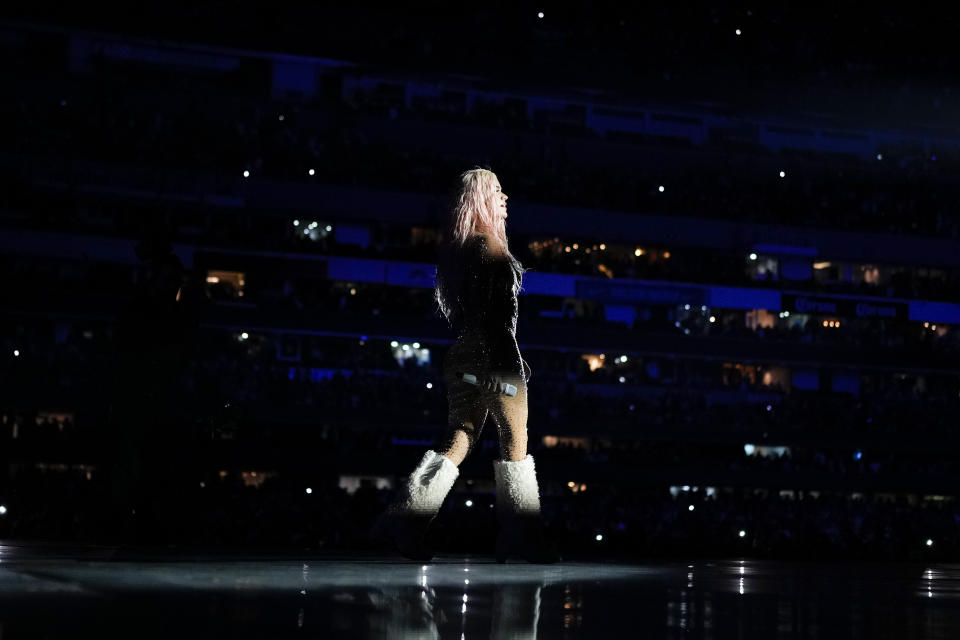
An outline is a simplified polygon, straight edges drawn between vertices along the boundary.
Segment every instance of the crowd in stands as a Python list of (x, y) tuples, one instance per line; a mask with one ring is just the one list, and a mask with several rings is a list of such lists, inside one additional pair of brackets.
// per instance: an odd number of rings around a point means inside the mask
[[(520, 339), (542, 336), (552, 328), (574, 327), (632, 334), (721, 338), (762, 344), (825, 345), (875, 349), (894, 357), (899, 355), (948, 361), (960, 354), (960, 334), (950, 325), (911, 323), (904, 321), (794, 314), (787, 316), (774, 315), (762, 323), (748, 323), (745, 311), (703, 308), (687, 305), (635, 305), (636, 311), (632, 322), (615, 323), (608, 320), (604, 304), (595, 301), (520, 294), (518, 332)], [(329, 310), (352, 314), (359, 318), (372, 316), (396, 317), (441, 318), (429, 288), (414, 290), (398, 287), (364, 284), (341, 284), (284, 274), (274, 281), (264, 278), (270, 285), (246, 291), (242, 299), (247, 304), (265, 304), (272, 309)], [(223, 292), (224, 299), (240, 300), (235, 293)]]
[[(399, 476), (406, 463), (445, 435), (448, 410), (440, 365), (446, 345), (414, 345), (411, 358), (382, 338), (304, 335), (200, 326), (206, 312), (243, 307), (287, 317), (321, 314), (439, 321), (430, 290), (340, 282), (268, 267), (248, 273), (243, 296), (225, 282), (209, 282), (203, 250), (195, 269), (187, 271), (164, 242), (433, 262), (435, 246), (390, 244), (388, 228), (375, 229), (368, 248), (337, 241), (335, 218), (329, 232), (305, 237), (285, 213), (84, 194), (90, 174), (118, 193), (112, 172), (141, 171), (162, 188), (173, 172), (185, 171), (212, 193), (237, 196), (253, 180), (445, 194), (457, 174), (476, 163), (491, 166), (520, 207), (528, 203), (960, 239), (960, 191), (954, 179), (960, 156), (948, 149), (882, 149), (875, 161), (767, 149), (715, 138), (699, 149), (680, 141), (592, 131), (581, 121), (528, 113), (522, 101), (462, 103), (457, 94), (407, 103), (386, 85), (368, 93), (346, 92), (328, 77), (322, 95), (296, 106), (199, 80), (117, 69), (96, 59), (88, 76), (25, 66), (10, 77), (23, 91), (0, 103), (0, 160), (13, 169), (0, 178), (3, 225), (136, 238), (141, 267), (1, 256), (11, 302), (0, 326), (0, 537), (101, 542), (144, 536), (180, 544), (365, 549), (368, 526), (392, 495), (366, 481), (355, 491), (340, 488), (337, 476), (388, 458), (383, 475)], [(960, 336), (952, 326), (796, 315), (747, 320), (745, 311), (639, 304), (635, 323), (610, 322), (601, 303), (526, 294), (520, 301), (519, 338), (570, 328), (615, 334), (756, 350), (808, 346), (911, 358), (928, 372), (861, 371), (791, 385), (791, 365), (710, 361), (676, 347), (673, 355), (580, 354), (562, 349), (523, 349), (532, 370), (529, 399), (531, 449), (541, 467), (568, 475), (543, 478), (545, 519), (566, 555), (745, 555), (818, 558), (956, 558), (960, 512), (952, 484), (960, 465), (953, 455), (960, 398), (956, 375), (928, 370), (957, 360)], [(760, 278), (745, 256), (674, 248), (595, 244), (596, 239), (514, 237), (510, 241), (524, 266), (538, 272), (774, 287), (781, 283)], [(787, 56), (804, 73), (838, 62), (864, 63), (851, 44), (804, 37), (795, 56), (776, 46), (776, 11), (702, 16), (706, 33), (744, 21), (752, 50)], [(488, 551), (494, 536), (490, 485), (465, 482), (456, 488), (432, 535), (444, 551)], [(931, 276), (919, 265), (890, 271), (873, 282), (790, 281), (791, 289), (950, 300), (959, 278), (953, 271)], [(538, 69), (569, 45), (632, 28), (634, 15), (593, 30), (552, 14), (548, 22), (509, 22), (501, 34), (533, 32), (527, 64)], [(452, 47), (449, 35), (428, 36), (422, 27), (396, 27), (381, 41), (353, 50), (349, 33), (329, 35), (333, 50), (374, 57), (410, 38), (401, 59), (430, 67)], [(115, 462), (159, 446), (142, 468), (162, 490), (148, 515), (117, 517)], [(688, 42), (662, 77), (684, 76), (720, 36)], [(517, 149), (459, 148), (447, 131), (524, 139)], [(647, 43), (617, 35), (577, 63), (662, 43), (668, 32)], [(480, 8), (466, 37), (480, 43), (504, 22)], [(489, 425), (469, 465), (497, 456), (496, 429)], [(169, 238), (143, 237), (144, 219), (171, 222)], [(490, 54), (491, 73), (526, 45), (514, 43)], [(684, 473), (717, 482), (676, 491)], [(886, 33), (885, 23), (872, 17), (859, 34)], [(605, 152), (626, 150), (636, 163), (612, 162)], [(211, 18), (202, 7), (191, 5), (180, 17)], [(238, 80), (267, 77), (265, 62)], [(745, 59), (726, 42), (726, 65)], [(878, 64), (889, 71), (904, 63), (891, 57)], [(250, 481), (256, 464), (268, 474), (265, 480)], [(692, 8), (664, 13), (692, 20)], [(756, 452), (762, 442), (781, 452)], [(675, 161), (659, 166), (661, 152)]]
[[(691, 153), (682, 168), (666, 168), (654, 160), (663, 152), (655, 144), (636, 147), (635, 162), (604, 162), (613, 150), (597, 139), (588, 153), (565, 149), (562, 136), (545, 135), (529, 147), (499, 151), (445, 144), (442, 130), (421, 135), (416, 142), (385, 139), (354, 100), (327, 99), (312, 108), (257, 101), (221, 98), (198, 90), (179, 92), (182, 98), (122, 88), (95, 76), (95, 80), (69, 80), (58, 96), (30, 91), (8, 106), (0, 119), (6, 123), (1, 150), (12, 153), (66, 159), (75, 164), (93, 160), (117, 164), (213, 172), (215, 185), (240, 190), (243, 180), (276, 179), (445, 194), (464, 167), (487, 163), (502, 176), (503, 185), (519, 201), (662, 214), (957, 238), (960, 228), (952, 212), (960, 201), (947, 150), (934, 150), (922, 164), (889, 158), (867, 166), (787, 154)], [(527, 124), (536, 132), (536, 121)]]
[[(812, 346), (840, 349), (849, 354), (867, 353), (885, 358), (884, 362), (951, 364), (960, 352), (960, 334), (950, 325), (867, 318), (835, 318), (831, 316), (771, 313), (753, 319), (751, 312), (686, 305), (637, 305), (634, 322), (608, 321), (603, 303), (534, 295), (520, 295), (518, 337), (521, 344), (570, 331), (602, 331), (607, 335), (620, 335), (626, 340), (656, 336), (683, 350), (685, 345), (701, 345), (698, 349), (721, 349), (735, 360), (738, 347), (760, 356), (765, 349), (798, 349)], [(239, 303), (269, 312), (278, 323), (313, 312), (318, 322), (327, 314), (357, 319), (357, 328), (362, 330), (364, 319), (391, 318), (432, 322), (433, 329), (441, 333), (446, 325), (435, 305), (432, 288), (413, 289), (362, 283), (341, 283), (309, 276), (267, 270), (248, 274), (243, 297), (228, 282), (205, 283), (205, 273), (199, 269), (172, 278), (180, 284), (181, 302), (170, 313), (168, 326), (147, 311), (154, 330), (164, 335), (208, 319), (207, 312), (221, 303)], [(126, 308), (143, 284), (134, 284), (125, 270), (82, 268), (75, 272), (66, 263), (53, 279), (48, 269), (27, 261), (17, 261), (9, 291), (22, 312), (46, 307), (50, 295), (65, 310), (89, 309), (91, 302), (121, 317), (134, 311)], [(609, 375), (613, 381), (624, 375), (628, 384), (645, 382), (643, 367), (630, 365), (614, 374), (602, 369), (593, 376)], [(59, 366), (58, 373), (82, 367), (84, 363)], [(323, 338), (290, 338), (294, 342), (320, 342)], [(353, 362), (364, 363), (365, 353), (352, 353)], [(140, 328), (144, 335), (151, 333), (149, 328)], [(685, 353), (693, 356), (692, 346)], [(143, 272), (137, 278), (145, 282)]]
[[(21, 411), (21, 438), (37, 439), (38, 430), (27, 431), (42, 411), (46, 421), (69, 406), (70, 419), (95, 433), (110, 416), (106, 408), (135, 376), (160, 384), (156, 369), (163, 366), (173, 388), (174, 419), (198, 422), (220, 416), (226, 404), (240, 411), (239, 419), (306, 424), (330, 423), (379, 424), (387, 414), (393, 427), (410, 430), (444, 428), (448, 412), (441, 368), (445, 345), (391, 345), (384, 339), (282, 335), (204, 329), (181, 355), (171, 357), (164, 346), (124, 351), (113, 329), (60, 322), (42, 325), (11, 324), (3, 346), (7, 364), (0, 379), (6, 404)], [(789, 369), (782, 366), (712, 362), (695, 358), (575, 353), (530, 348), (523, 353), (532, 371), (529, 400), (531, 421), (543, 433), (583, 434), (581, 425), (588, 419), (599, 438), (703, 430), (791, 438), (800, 433), (869, 435), (919, 433), (951, 436), (957, 432), (954, 417), (960, 409), (957, 380), (949, 374), (857, 373), (848, 380), (849, 391), (791, 387)], [(71, 435), (73, 426), (58, 428)], [(12, 437), (12, 424), (7, 424), (7, 437)]]
[[(569, 86), (611, 90), (615, 95), (677, 97), (725, 104), (788, 108), (869, 118), (885, 114), (905, 120), (943, 122), (955, 111), (950, 40), (957, 21), (941, 12), (919, 13), (897, 5), (865, 13), (855, 6), (743, 8), (675, 5), (649, 6), (643, 5), (563, 3), (543, 7), (522, 3), (505, 6), (479, 5), (456, 9), (432, 2), (429, 10), (413, 12), (406, 7), (321, 6), (299, 1), (264, 10), (252, 4), (230, 9), (184, 2), (146, 8), (134, 15), (126, 15), (120, 2), (104, 2), (103, 10), (92, 13), (76, 7), (62, 9), (48, 2), (8, 7), (7, 15), (167, 40), (348, 60), (359, 64), (482, 77), (501, 84), (553, 88)], [(256, 79), (256, 65), (247, 73)]]
[[(825, 556), (904, 559), (919, 553), (954, 553), (949, 545), (960, 517), (951, 499), (919, 501), (905, 496), (919, 481), (931, 493), (956, 477), (958, 463), (936, 443), (956, 436), (957, 388), (950, 376), (865, 376), (859, 394), (786, 390), (740, 376), (720, 376), (706, 364), (631, 357), (592, 370), (579, 354), (532, 351), (525, 354), (532, 368), (530, 403), (531, 449), (544, 469), (562, 469), (590, 483), (581, 494), (565, 491), (566, 477), (545, 485), (544, 510), (552, 531), (569, 555), (611, 554), (740, 553), (769, 557)], [(384, 341), (316, 338), (291, 349), (284, 340), (254, 333), (243, 340), (230, 332), (206, 332), (176, 374), (174, 419), (190, 421), (201, 453), (221, 438), (251, 452), (306, 448), (315, 460), (330, 460), (327, 473), (369, 458), (400, 453), (401, 459), (439, 441), (446, 425), (446, 401), (438, 370), (443, 348), (432, 348), (430, 361), (419, 367), (411, 358), (400, 364)], [(109, 480), (97, 445), (112, 432), (103, 430), (114, 380), (135, 375), (136, 369), (116, 371), (109, 329), (62, 324), (16, 324), (5, 327), (1, 447), (11, 468), (0, 494), (8, 512), (0, 518), (0, 536), (94, 541), (114, 539), (120, 531), (105, 497)], [(352, 494), (335, 487), (335, 479), (298, 468), (281, 468), (258, 487), (247, 486), (236, 466), (223, 478), (210, 468), (184, 466), (178, 476), (189, 492), (178, 490), (163, 507), (183, 516), (167, 520), (162, 535), (185, 544), (363, 549), (363, 533), (391, 492), (365, 487)], [(490, 492), (467, 485), (450, 502), (435, 533), (440, 548), (485, 550), (493, 530)], [(703, 478), (720, 478), (714, 495), (651, 488), (686, 470)], [(845, 444), (791, 445), (792, 439), (819, 434), (828, 439), (842, 434), (862, 435), (862, 450)], [(929, 446), (903, 450), (874, 442), (878, 436), (922, 437)], [(783, 453), (747, 454), (739, 439), (787, 446)], [(482, 444), (472, 455), (485, 461), (497, 454), (494, 429), (488, 427)], [(842, 482), (876, 487), (857, 497), (829, 491), (829, 487)], [(632, 490), (604, 479), (612, 472), (631, 479)], [(543, 439), (552, 432), (575, 438), (552, 447)], [(685, 440), (709, 432), (722, 434), (712, 443)], [(717, 399), (717, 391), (743, 394), (731, 404)], [(923, 546), (927, 537), (937, 541), (935, 551)], [(780, 495), (799, 486), (806, 494)], [(465, 498), (476, 502), (473, 512), (463, 506)], [(617, 375), (630, 375), (630, 384), (620, 383)]]
[[(786, 492), (721, 487), (708, 497), (704, 487), (674, 495), (664, 487), (617, 483), (592, 483), (577, 493), (543, 494), (542, 503), (549, 534), (557, 540), (566, 559), (596, 556), (631, 557), (688, 556), (705, 557), (731, 555), (776, 558), (907, 560), (921, 558), (955, 559), (960, 508), (954, 499), (930, 500), (907, 494), (852, 494), (848, 492)], [(279, 474), (251, 487), (238, 472), (214, 476), (165, 498), (157, 507), (157, 521), (116, 530), (102, 495), (107, 489), (98, 475), (24, 467), (4, 487), (6, 512), (0, 519), (0, 538), (81, 542), (147, 542), (215, 548), (283, 548), (349, 550), (371, 549), (365, 537), (375, 517), (386, 505), (393, 491), (366, 485), (352, 493), (332, 485), (316, 485), (308, 495), (298, 474)], [(442, 552), (490, 553), (495, 536), (494, 495), (462, 483), (453, 489), (428, 538)]]
[(905, 325), (894, 322), (883, 323), (875, 319), (845, 318), (841, 320), (824, 320), (814, 315), (801, 322), (794, 314), (792, 322), (789, 317), (776, 319), (776, 324), (772, 326), (751, 328), (744, 322), (742, 313), (730, 312), (712, 312), (724, 320), (713, 323), (689, 322), (692, 327), (702, 326), (702, 333), (712, 336), (807, 344), (819, 344), (877, 348), (905, 354), (936, 354), (940, 356), (954, 356), (959, 352), (958, 335), (950, 326), (927, 323), (926, 327), (915, 325)]
[[(369, 225), (369, 242), (361, 244), (351, 237), (339, 238), (340, 221), (336, 215), (305, 217), (295, 214), (280, 217), (264, 210), (222, 211), (184, 203), (173, 206), (130, 200), (24, 189), (15, 199), (8, 190), (9, 209), (5, 224), (12, 227), (103, 236), (135, 238), (142, 234), (146, 219), (167, 218), (168, 233), (173, 242), (221, 249), (246, 251), (267, 250), (346, 257), (417, 262), (431, 265), (436, 262), (436, 242), (400, 244), (396, 239), (404, 231), (387, 225)], [(511, 251), (532, 272), (767, 288), (784, 288), (801, 291), (949, 301), (960, 282), (960, 273), (947, 269), (931, 269), (915, 266), (854, 265), (852, 278), (810, 276), (805, 279), (785, 279), (759, 270), (756, 263), (740, 252), (676, 247), (641, 246), (593, 237), (528, 236), (514, 233), (510, 237)], [(877, 277), (869, 281), (860, 271), (876, 271)], [(324, 223), (314, 231), (306, 228), (313, 222)]]

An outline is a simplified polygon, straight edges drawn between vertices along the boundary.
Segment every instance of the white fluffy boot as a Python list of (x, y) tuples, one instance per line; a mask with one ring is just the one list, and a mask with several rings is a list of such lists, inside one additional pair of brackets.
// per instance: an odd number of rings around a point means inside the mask
[(497, 460), (493, 462), (496, 486), (497, 513), (500, 527), (496, 547), (496, 558), (498, 562), (505, 562), (509, 556), (519, 556), (531, 562), (542, 563), (553, 563), (560, 559), (556, 546), (544, 538), (540, 510), (539, 491), (533, 458), (529, 453), (524, 459), (517, 461)]
[(371, 532), (371, 540), (389, 544), (403, 556), (420, 561), (429, 561), (434, 554), (424, 545), (424, 536), (429, 525), (435, 517), (459, 474), (459, 469), (448, 457), (428, 449), (421, 461), (401, 487), (395, 499), (384, 513), (378, 519)]

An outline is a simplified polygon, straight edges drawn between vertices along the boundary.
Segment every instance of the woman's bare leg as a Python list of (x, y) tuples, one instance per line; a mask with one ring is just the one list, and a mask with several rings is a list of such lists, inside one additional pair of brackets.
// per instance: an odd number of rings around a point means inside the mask
[(455, 465), (459, 466), (476, 445), (489, 411), (484, 406), (467, 406), (465, 407), (451, 407), (449, 424), (450, 430), (444, 443), (438, 448), (438, 452), (450, 459)]
[(518, 393), (513, 397), (498, 394), (490, 399), (490, 411), (498, 428), (498, 433), (502, 460), (509, 461), (516, 461), (523, 460), (527, 454), (528, 445), (527, 422), (528, 415), (527, 392), (527, 387), (523, 378), (519, 376), (506, 376), (502, 381), (515, 385)]

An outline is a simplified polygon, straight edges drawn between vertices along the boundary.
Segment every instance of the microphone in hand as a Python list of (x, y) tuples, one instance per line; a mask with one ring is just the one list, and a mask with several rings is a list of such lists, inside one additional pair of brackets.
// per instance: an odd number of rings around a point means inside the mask
[(512, 384), (504, 382), (501, 376), (489, 373), (478, 375), (456, 372), (456, 375), (467, 383), (477, 385), (483, 392), (492, 394), (501, 393), (512, 397), (516, 395), (517, 391), (517, 387)]

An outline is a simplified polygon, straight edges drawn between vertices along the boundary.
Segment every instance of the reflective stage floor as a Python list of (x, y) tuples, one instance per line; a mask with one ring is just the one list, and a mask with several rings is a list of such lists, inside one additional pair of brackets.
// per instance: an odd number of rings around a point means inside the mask
[(960, 565), (776, 563), (734, 559), (689, 563), (565, 562), (554, 566), (521, 564), (498, 565), (488, 558), (441, 557), (427, 566), (378, 555), (291, 555), (157, 553), (106, 548), (62, 548), (0, 544), (0, 639), (109, 637), (338, 638), (730, 638), (758, 639), (843, 638), (960, 638)]

